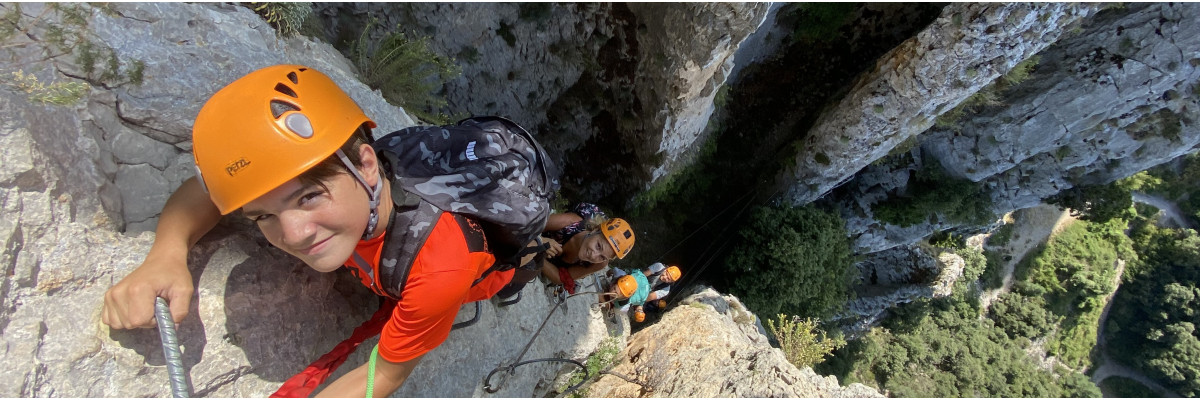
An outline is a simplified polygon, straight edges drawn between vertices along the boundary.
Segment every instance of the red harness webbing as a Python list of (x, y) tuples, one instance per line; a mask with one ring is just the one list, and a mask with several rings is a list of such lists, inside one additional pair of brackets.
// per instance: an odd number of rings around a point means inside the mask
[(339, 343), (330, 351), (313, 362), (301, 372), (285, 381), (277, 391), (269, 397), (275, 398), (281, 397), (292, 398), (306, 398), (334, 372), (362, 342), (372, 337), (379, 335), (397, 304), (395, 300), (386, 297), (379, 309), (370, 318), (354, 330), (349, 338)]

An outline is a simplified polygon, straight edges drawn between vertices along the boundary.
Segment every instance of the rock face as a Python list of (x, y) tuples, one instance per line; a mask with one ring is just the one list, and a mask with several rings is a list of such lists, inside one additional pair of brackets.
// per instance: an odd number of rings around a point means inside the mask
[(981, 183), (991, 199), (995, 214), (1034, 206), (1043, 199), (1073, 186), (1108, 183), (1196, 150), (1200, 137), (1194, 121), (1200, 120), (1198, 100), (1200, 35), (1194, 4), (1136, 4), (1102, 12), (1038, 54), (1039, 61), (1026, 81), (1002, 93), (999, 106), (987, 107), (960, 120), (958, 129), (934, 128), (916, 137), (920, 146), (911, 152), (913, 163), (869, 165), (835, 191), (858, 252), (869, 253), (916, 241), (934, 231), (954, 228), (959, 225), (942, 219), (905, 228), (877, 222), (870, 211), (872, 205), (904, 189), (911, 172), (930, 162), (939, 161), (951, 174)]
[(952, 295), (954, 285), (963, 275), (965, 262), (961, 256), (947, 252), (934, 257), (921, 248), (913, 246), (902, 246), (869, 255), (868, 259), (855, 265), (864, 276), (873, 278), (857, 287), (857, 297), (846, 304), (846, 310), (831, 318), (831, 321), (844, 324), (844, 332), (851, 336), (866, 331), (885, 316), (885, 311), (894, 306), (925, 298), (938, 298)]
[[(67, 106), (44, 105), (6, 84), (0, 92), (0, 244), (5, 275), (0, 278), (0, 330), (4, 349), (0, 366), (10, 377), (0, 382), (0, 397), (163, 397), (169, 394), (159, 339), (155, 330), (111, 331), (99, 321), (103, 292), (141, 263), (152, 242), (157, 211), (177, 184), (191, 175), (190, 124), (206, 98), (222, 86), (253, 69), (280, 63), (302, 63), (327, 73), (373, 117), (383, 132), (414, 124), (410, 118), (353, 78), (345, 59), (329, 45), (301, 39), (281, 39), (260, 18), (243, 7), (208, 4), (119, 4), (109, 6), (21, 4), (19, 26), (29, 34), (5, 40), (3, 70), (35, 75), (42, 83), (85, 82), (92, 87), (81, 100)], [(198, 288), (189, 317), (177, 328), (194, 396), (263, 397), (343, 339), (377, 307), (376, 298), (346, 273), (320, 274), (268, 245), (258, 233), (238, 224), (235, 217), (204, 238), (188, 259)], [(516, 356), (551, 308), (549, 298), (535, 285), (528, 285), (522, 303), (500, 310), (484, 302), (479, 323), (452, 333), (446, 343), (429, 354), (397, 396), (429, 397), (482, 395), (482, 378), (493, 368)], [(581, 300), (571, 300), (533, 344), (525, 358), (555, 357), (584, 358), (607, 333), (607, 328)], [(103, 52), (111, 51), (122, 76), (128, 76), (135, 59), (144, 63), (142, 83), (102, 76), (102, 66), (89, 71), (72, 52), (61, 53), (47, 38), (47, 26), (59, 26)], [(495, 396), (530, 397), (558, 375), (556, 367), (543, 364), (520, 367)], [(334, 376), (362, 364), (373, 343), (367, 342)], [(475, 308), (467, 305), (459, 315), (464, 320), (472, 316)], [(0, 12), (9, 13), (17, 7), (8, 3)]]
[(789, 363), (781, 350), (770, 347), (760, 324), (756, 324), (757, 317), (748, 311), (735, 297), (722, 295), (708, 288), (701, 287), (664, 315), (660, 321), (631, 336), (629, 343), (619, 357), (620, 362), (610, 370), (615, 374), (604, 374), (589, 388), (588, 395), (596, 397), (693, 397), (697, 398), (732, 397), (884, 397), (875, 390), (857, 383), (844, 387), (838, 385), (836, 378), (819, 376), (809, 368), (798, 368)]
[[(0, 368), (10, 377), (0, 382), (0, 397), (158, 397), (169, 392), (156, 331), (110, 331), (99, 321), (103, 291), (139, 265), (152, 242), (159, 211), (174, 188), (193, 173), (190, 132), (194, 117), (210, 94), (247, 72), (276, 63), (304, 64), (330, 75), (379, 124), (378, 135), (416, 123), (355, 78), (354, 67), (329, 44), (302, 38), (283, 38), (245, 7), (224, 4), (122, 3), (112, 5), (0, 3), (1, 23), (17, 25), (0, 40), (0, 173), (0, 340)], [(1185, 4), (1133, 4), (1094, 15), (1097, 6), (1077, 4), (953, 4), (926, 30), (890, 53), (817, 123), (788, 180), (790, 201), (804, 204), (854, 175), (843, 211), (861, 254), (892, 248), (954, 225), (942, 221), (902, 229), (874, 221), (869, 207), (905, 187), (910, 171), (936, 159), (957, 175), (984, 184), (998, 212), (1024, 207), (1067, 187), (1111, 181), (1193, 150), (1200, 141), (1197, 5)], [(536, 129), (552, 153), (565, 163), (578, 198), (621, 201), (680, 164), (695, 145), (741, 41), (763, 20), (766, 4), (540, 4), (485, 4), (323, 5), (323, 12), (388, 10), (384, 24), (409, 24), (432, 36), (436, 46), (464, 61), (464, 77), (448, 86), (449, 101), (478, 114), (507, 114)], [(179, 333), (195, 396), (261, 397), (329, 349), (375, 310), (377, 299), (346, 273), (319, 274), (268, 245), (261, 235), (233, 216), (200, 242), (188, 259), (198, 291)], [(737, 300), (704, 290), (631, 339), (616, 370), (641, 385), (606, 375), (590, 387), (592, 396), (878, 396), (861, 385), (846, 387), (788, 364)], [(505, 375), (495, 394), (484, 392), (481, 379), (496, 367), (512, 362), (550, 312), (555, 313), (522, 358), (584, 358), (612, 333), (587, 296), (572, 298), (561, 308), (536, 284), (528, 286), (519, 305), (501, 309), (483, 302), (478, 323), (452, 333), (446, 343), (429, 354), (397, 395), (414, 397), (539, 396), (558, 390), (559, 364), (530, 364)], [(862, 267), (900, 290), (882, 291), (858, 308), (877, 315), (878, 305), (945, 292), (957, 270), (922, 258), (921, 268), (889, 269), (887, 263), (914, 259), (898, 249), (899, 259)], [(962, 120), (960, 129), (927, 129), (937, 117), (1035, 52), (1042, 60), (1029, 80), (1004, 94), (1003, 103)], [(910, 164), (867, 166), (912, 136), (919, 139)], [(366, 361), (367, 342), (333, 378)], [(86, 85), (78, 100), (61, 90), (63, 84)], [(459, 313), (463, 321), (476, 313), (470, 304)], [(57, 98), (61, 105), (38, 101), (39, 96)]]
[(357, 38), (370, 15), (383, 26), (429, 36), (433, 49), (456, 58), (464, 74), (447, 85), (444, 93), (452, 108), (473, 113), (507, 115), (536, 132), (552, 157), (561, 161), (568, 180), (563, 189), (597, 202), (606, 197), (618, 204), (676, 166), (695, 145), (713, 110), (712, 101), (733, 65), (733, 56), (741, 42), (762, 23), (768, 5), (761, 3), (550, 4), (478, 3), (338, 4), (318, 5), (332, 36)]
[(1191, 152), (1200, 142), (1200, 132), (1195, 125), (1200, 119), (1200, 6), (1193, 4), (1147, 3), (1109, 10), (1085, 22), (1078, 34), (1070, 34), (1040, 54), (1040, 61), (1028, 80), (1013, 89), (1002, 101), (1006, 106), (984, 111), (963, 122), (961, 130), (934, 129), (922, 136), (923, 148), (955, 174), (984, 184), (992, 191), (997, 210), (1013, 210), (1033, 206), (1042, 199), (1074, 186), (1109, 183)]
[(931, 127), (936, 116), (951, 109), (1015, 65), (1052, 44), (1064, 33), (1067, 26), (1094, 13), (1098, 5), (1056, 3), (982, 4), (956, 3), (946, 7), (939, 18), (914, 38), (908, 40), (882, 57), (871, 72), (861, 77), (846, 96), (832, 109), (821, 116), (810, 131), (790, 171), (783, 173), (780, 183), (786, 188), (785, 197), (792, 204), (805, 204), (816, 199), (850, 178), (868, 164), (884, 156), (896, 146)]

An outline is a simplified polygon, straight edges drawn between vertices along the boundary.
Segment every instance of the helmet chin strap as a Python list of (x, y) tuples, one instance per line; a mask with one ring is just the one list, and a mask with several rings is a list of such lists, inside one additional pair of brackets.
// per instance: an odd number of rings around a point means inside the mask
[(380, 195), (382, 191), (382, 179), (378, 180), (376, 185), (372, 186), (367, 184), (366, 180), (353, 164), (352, 164), (343, 151), (340, 149), (335, 153), (351, 173), (366, 190), (369, 196), (370, 213), (367, 226), (362, 236), (362, 240), (370, 239), (379, 219), (378, 208), (380, 201)]

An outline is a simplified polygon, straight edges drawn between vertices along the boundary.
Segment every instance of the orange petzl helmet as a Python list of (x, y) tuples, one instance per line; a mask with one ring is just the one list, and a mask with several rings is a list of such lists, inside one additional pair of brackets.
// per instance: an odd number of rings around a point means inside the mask
[(308, 170), (336, 152), (343, 143), (362, 125), (375, 126), (358, 105), (327, 76), (313, 69), (297, 65), (277, 65), (256, 70), (222, 88), (205, 103), (195, 121), (193, 132), (193, 153), (198, 177), (222, 215), (228, 214)]
[(676, 266), (670, 266), (663, 271), (663, 275), (670, 278), (672, 282), (678, 281), (681, 276), (681, 270)]
[(620, 218), (615, 218), (609, 220), (601, 225), (601, 231), (614, 250), (618, 259), (623, 258), (629, 253), (635, 242), (635, 235), (628, 223), (624, 220)]
[(616, 287), (618, 294), (624, 298), (628, 298), (634, 294), (638, 288), (638, 284), (635, 278), (629, 275), (625, 275), (618, 279)]
[(644, 322), (646, 315), (644, 311), (639, 310), (634, 312), (635, 322)]

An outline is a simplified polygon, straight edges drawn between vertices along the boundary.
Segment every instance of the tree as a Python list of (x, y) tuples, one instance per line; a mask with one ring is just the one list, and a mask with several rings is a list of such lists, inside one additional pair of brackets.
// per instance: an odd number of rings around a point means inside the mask
[(948, 220), (964, 224), (981, 225), (989, 223), (994, 216), (991, 210), (991, 198), (982, 185), (969, 180), (950, 176), (937, 161), (927, 163), (913, 173), (904, 192), (883, 200), (872, 206), (872, 212), (878, 220), (903, 227), (910, 226), (928, 221), (931, 216), (940, 215)]
[(902, 332), (883, 327), (872, 329), (866, 336), (834, 354), (834, 359), (816, 369), (840, 373), (845, 376), (844, 382), (860, 381), (891, 392), (894, 397), (1100, 397), (1099, 389), (1080, 373), (1062, 368), (1052, 373), (1039, 369), (1024, 351), (1025, 346), (1011, 339), (988, 319), (978, 319), (978, 310), (956, 296), (934, 300), (923, 300), (897, 307), (907, 330)]
[(768, 319), (768, 329), (779, 344), (789, 362), (800, 368), (808, 367), (821, 362), (835, 350), (845, 345), (845, 340), (840, 337), (830, 337), (826, 335), (825, 331), (819, 328), (816, 320), (810, 318), (802, 319), (795, 316), (789, 317), (783, 314), (779, 314), (776, 319)]
[(1074, 187), (1063, 191), (1056, 195), (1046, 199), (1047, 203), (1070, 209), (1071, 215), (1083, 220), (1102, 223), (1114, 218), (1125, 216), (1132, 205), (1132, 197), (1128, 189), (1120, 186), (1115, 182), (1105, 185), (1088, 185)]
[(1195, 327), (1200, 319), (1200, 239), (1193, 230), (1159, 229), (1151, 222), (1142, 220), (1136, 223), (1130, 234), (1140, 261), (1134, 265), (1114, 299), (1105, 333), (1111, 354), (1116, 359), (1132, 367), (1145, 371), (1148, 376), (1181, 395), (1191, 397), (1200, 396), (1200, 334)]
[(785, 207), (761, 207), (753, 213), (748, 224), (738, 234), (734, 249), (725, 260), (726, 267), (732, 274), (732, 291), (759, 315), (774, 315), (782, 313), (819, 318), (829, 315), (849, 298), (849, 289), (855, 276), (850, 249), (843, 221), (838, 215), (809, 207)]
[(1022, 338), (1034, 339), (1043, 336), (1052, 329), (1057, 320), (1053, 314), (1048, 311), (1046, 302), (1041, 296), (1027, 297), (1017, 293), (1008, 293), (1003, 295), (991, 307), (989, 311), (992, 319), (998, 328), (1003, 329), (1011, 339)]

